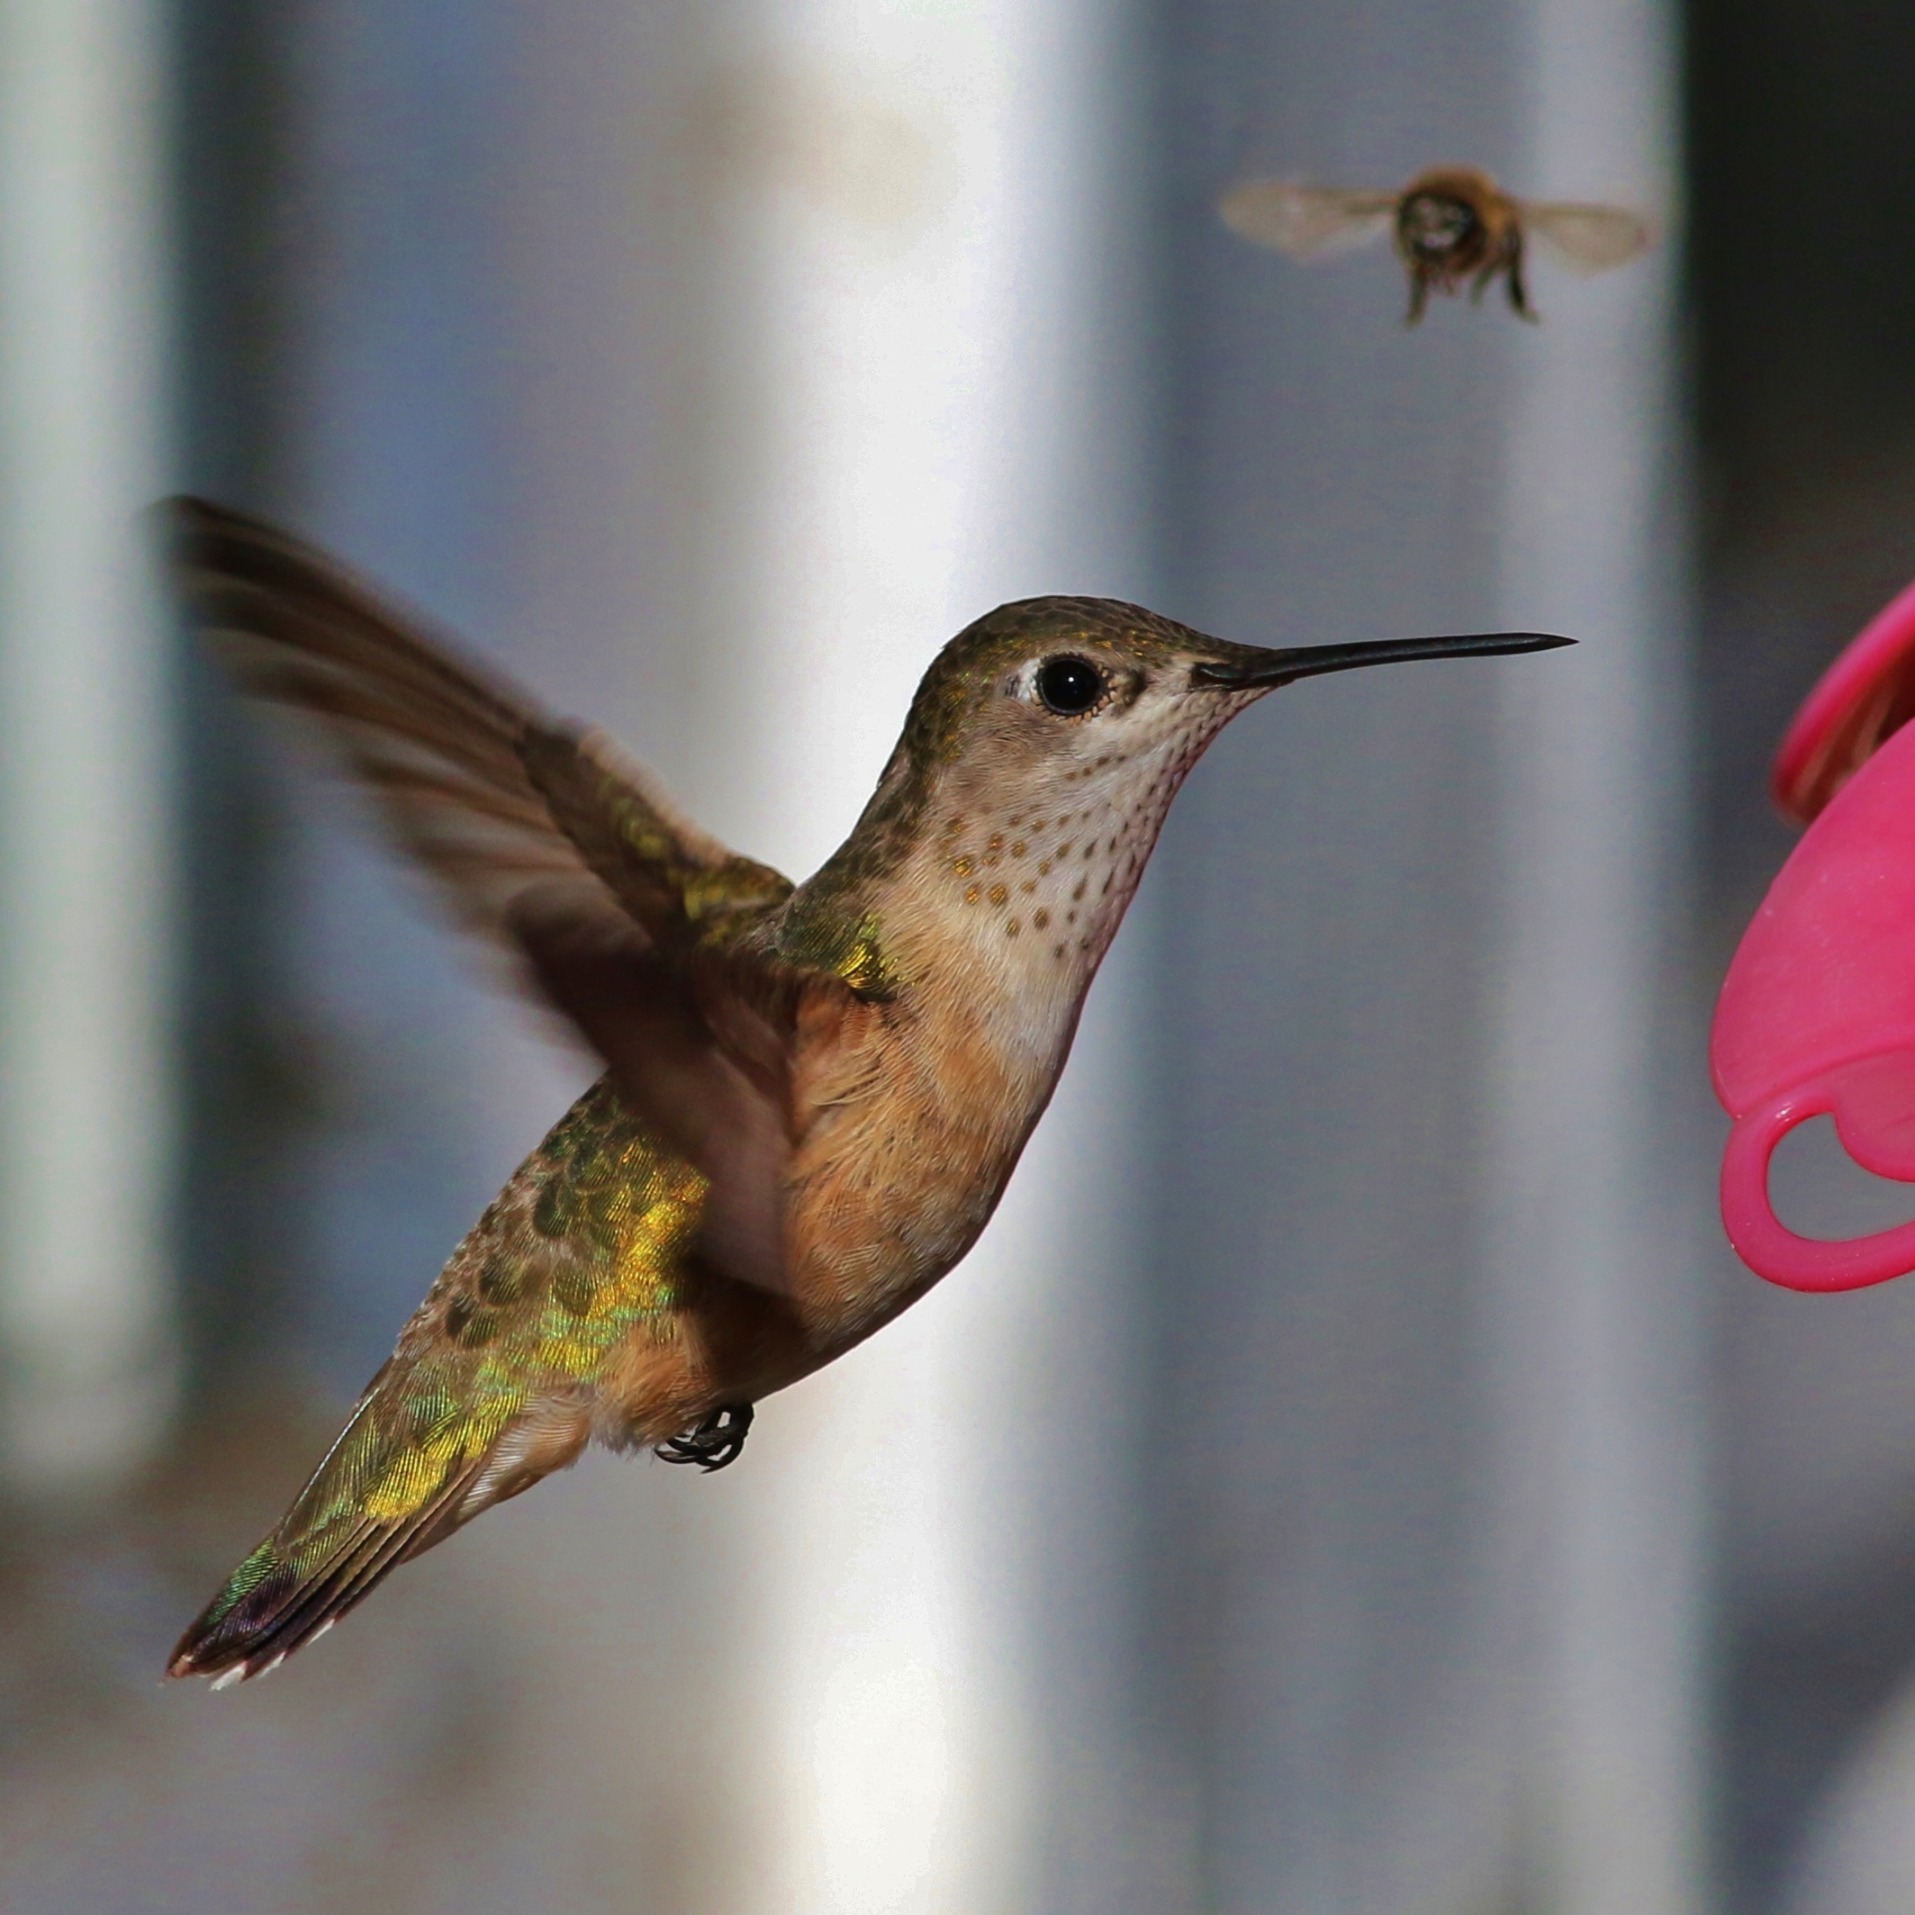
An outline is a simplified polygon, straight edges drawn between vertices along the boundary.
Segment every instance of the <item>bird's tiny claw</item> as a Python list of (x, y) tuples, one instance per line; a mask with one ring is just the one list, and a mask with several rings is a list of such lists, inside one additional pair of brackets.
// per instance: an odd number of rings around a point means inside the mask
[(754, 1407), (750, 1403), (721, 1407), (690, 1429), (655, 1446), (654, 1453), (659, 1459), (671, 1464), (695, 1464), (708, 1473), (727, 1467), (740, 1456), (755, 1414)]

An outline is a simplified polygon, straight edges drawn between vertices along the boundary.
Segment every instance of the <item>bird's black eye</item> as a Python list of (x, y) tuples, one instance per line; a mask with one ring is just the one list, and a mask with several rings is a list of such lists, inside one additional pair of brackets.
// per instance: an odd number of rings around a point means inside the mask
[(1058, 715), (1077, 716), (1088, 712), (1101, 702), (1107, 692), (1107, 681), (1103, 672), (1089, 660), (1077, 655), (1061, 655), (1044, 660), (1036, 671), (1034, 685), (1038, 698), (1047, 709)]

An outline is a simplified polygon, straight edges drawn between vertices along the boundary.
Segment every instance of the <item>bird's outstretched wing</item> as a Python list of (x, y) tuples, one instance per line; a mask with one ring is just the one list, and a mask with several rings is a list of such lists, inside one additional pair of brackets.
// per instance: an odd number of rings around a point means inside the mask
[(1231, 187), (1219, 200), (1218, 212), (1225, 225), (1245, 240), (1300, 258), (1310, 258), (1354, 249), (1384, 236), (1390, 229), (1399, 196), (1393, 193), (1322, 188), (1291, 181), (1249, 180)]
[(540, 987), (605, 1057), (628, 1104), (711, 1181), (704, 1248), (727, 1273), (773, 1289), (785, 1281), (775, 1195), (792, 1138), (782, 1064), (805, 995), (849, 993), (841, 978), (797, 973), (731, 949), (727, 929), (754, 921), (791, 894), (788, 879), (732, 852), (681, 815), (650, 777), (602, 735), (554, 718), (516, 686), (387, 602), (331, 559), (267, 524), (200, 500), (175, 499), (158, 508), (170, 565), (191, 617), (246, 691), (314, 721), (375, 801), (395, 840), (433, 877), (458, 920), (520, 958)]
[(515, 944), (514, 911), (531, 892), (601, 909), (613, 897), (657, 944), (673, 945), (717, 915), (776, 904), (792, 887), (779, 873), (733, 853), (679, 813), (652, 778), (603, 735), (553, 718), (531, 697), (409, 612), (402, 612), (325, 555), (263, 522), (203, 501), (177, 498), (160, 507), (172, 568), (193, 618), (247, 692), (315, 718), (377, 801), (397, 841), (437, 879), (456, 916), (470, 928)]

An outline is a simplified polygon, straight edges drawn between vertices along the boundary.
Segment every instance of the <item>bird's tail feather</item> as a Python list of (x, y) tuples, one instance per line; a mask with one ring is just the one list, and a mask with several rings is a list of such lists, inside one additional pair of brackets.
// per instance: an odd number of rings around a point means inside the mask
[(394, 1566), (439, 1539), (424, 1525), (366, 1523), (345, 1539), (318, 1565), (302, 1574), (294, 1541), (276, 1532), (244, 1561), (227, 1586), (180, 1640), (167, 1669), (170, 1676), (211, 1676), (215, 1687), (265, 1674), (306, 1643), (316, 1639), (367, 1596)]
[(266, 1673), (357, 1605), (397, 1565), (422, 1553), (473, 1517), (575, 1457), (586, 1438), (583, 1419), (518, 1416), (501, 1425), (454, 1411), (422, 1431), (416, 1402), (402, 1418), (391, 1415), (393, 1391), (376, 1382), (331, 1451), (277, 1527), (234, 1571), (225, 1586), (181, 1638), (168, 1665), (169, 1676), (212, 1676), (217, 1687)]

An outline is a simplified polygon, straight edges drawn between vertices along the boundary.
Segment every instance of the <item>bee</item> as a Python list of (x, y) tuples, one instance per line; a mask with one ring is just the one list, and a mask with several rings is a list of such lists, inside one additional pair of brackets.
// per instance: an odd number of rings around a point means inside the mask
[(1302, 259), (1358, 248), (1390, 232), (1411, 284), (1407, 324), (1419, 323), (1431, 292), (1455, 295), (1468, 283), (1472, 303), (1501, 275), (1513, 311), (1533, 322), (1525, 276), (1525, 246), (1530, 237), (1542, 242), (1567, 266), (1586, 275), (1620, 266), (1645, 251), (1655, 238), (1648, 222), (1636, 213), (1609, 205), (1527, 201), (1506, 193), (1489, 174), (1472, 166), (1443, 166), (1427, 169), (1397, 191), (1348, 191), (1270, 180), (1248, 180), (1230, 188), (1218, 204), (1223, 223), (1242, 237)]

